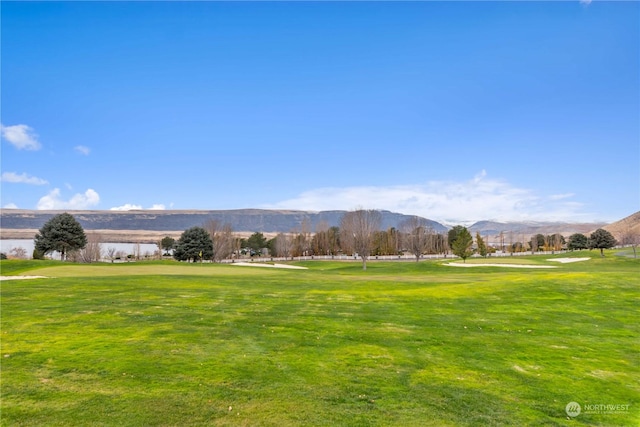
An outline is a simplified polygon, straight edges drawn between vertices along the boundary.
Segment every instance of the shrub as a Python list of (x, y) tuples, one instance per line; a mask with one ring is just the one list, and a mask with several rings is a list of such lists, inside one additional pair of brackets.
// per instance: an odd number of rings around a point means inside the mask
[(43, 260), (44, 258), (44, 253), (38, 250), (39, 249), (34, 249), (32, 253), (32, 258), (35, 260)]

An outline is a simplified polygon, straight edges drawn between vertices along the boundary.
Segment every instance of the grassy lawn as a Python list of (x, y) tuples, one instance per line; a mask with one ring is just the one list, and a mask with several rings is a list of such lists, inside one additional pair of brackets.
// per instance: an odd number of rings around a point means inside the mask
[[(541, 270), (492, 267), (465, 269), (444, 266), (442, 261), (370, 263), (364, 272), (359, 262), (304, 262), (308, 270), (286, 270), (201, 264), (155, 263), (76, 265), (55, 262), (1, 261), (2, 274), (44, 275), (52, 278), (1, 282), (2, 426), (200, 426), (204, 425), (289, 426), (309, 425), (330, 426), (475, 426), (522, 425), (619, 426), (638, 425), (640, 418), (640, 323), (638, 313), (640, 260), (608, 254), (603, 260), (594, 252), (574, 255), (593, 257), (588, 261), (569, 264), (550, 263), (539, 257), (518, 257), (516, 262), (555, 265), (556, 269)], [(582, 414), (569, 418), (564, 407), (573, 400), (582, 406)], [(630, 405), (600, 413), (593, 405)]]
[[(483, 258), (479, 257), (469, 258), (464, 261), (465, 263), (484, 264), (488, 263), (495, 264), (514, 264), (535, 265), (548, 264), (544, 261), (548, 257), (542, 257), (538, 256), (534, 257), (522, 256), (496, 257), (492, 257)], [(463, 262), (462, 260), (456, 259), (451, 262)]]

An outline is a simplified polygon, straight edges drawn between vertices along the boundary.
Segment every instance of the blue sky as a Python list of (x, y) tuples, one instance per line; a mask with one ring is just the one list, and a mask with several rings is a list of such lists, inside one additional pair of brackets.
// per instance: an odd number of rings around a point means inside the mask
[(266, 208), (309, 210), (379, 208), (451, 222), (487, 219), (518, 220), (615, 221), (640, 209), (640, 2), (561, 2), (1, 2), (2, 207), (29, 209), (211, 209)]

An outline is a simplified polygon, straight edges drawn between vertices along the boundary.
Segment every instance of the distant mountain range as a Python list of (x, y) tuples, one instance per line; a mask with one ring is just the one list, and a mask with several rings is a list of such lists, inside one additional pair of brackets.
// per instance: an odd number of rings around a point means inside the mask
[(599, 228), (606, 226), (607, 223), (597, 222), (599, 223), (578, 223), (556, 222), (506, 222), (484, 221), (479, 221), (468, 228), (473, 233), (478, 232), (482, 235), (498, 235), (501, 233), (511, 233), (529, 235), (538, 234), (542, 234), (546, 235), (558, 233), (565, 235), (577, 233), (587, 234)]
[[(162, 231), (182, 231), (194, 226), (202, 226), (207, 220), (216, 220), (223, 224), (229, 222), (234, 231), (271, 233), (286, 232), (301, 232), (304, 223), (308, 226), (308, 231), (313, 233), (321, 222), (332, 226), (339, 226), (342, 217), (346, 211), (323, 211), (319, 212), (282, 210), (242, 209), (238, 210), (214, 210), (116, 211), (70, 211), (86, 230), (139, 230)], [(63, 211), (39, 211), (2, 209), (0, 223), (3, 229), (38, 229), (52, 217)], [(412, 216), (380, 210), (382, 218), (382, 229), (397, 227)], [(428, 225), (438, 232), (446, 231), (447, 227), (435, 221), (426, 220)]]
[[(155, 211), (151, 210), (137, 211), (70, 211), (86, 230), (115, 231), (119, 234), (119, 241), (139, 241), (155, 239), (165, 234), (175, 236), (192, 226), (202, 226), (207, 220), (216, 220), (222, 223), (229, 223), (235, 232), (244, 233), (260, 232), (271, 234), (282, 232), (301, 232), (304, 223), (308, 232), (314, 232), (319, 224), (323, 223), (329, 226), (339, 226), (342, 217), (346, 211), (339, 210), (314, 212), (308, 211), (246, 209), (236, 210), (171, 210)], [(605, 227), (607, 223), (526, 222), (510, 222), (480, 221), (467, 228), (474, 234), (479, 231), (482, 236), (496, 236), (506, 232), (518, 235), (547, 234), (560, 233), (564, 235), (575, 233), (589, 233), (598, 228)], [(0, 213), (0, 230), (2, 239), (23, 238), (32, 238), (35, 233), (48, 219), (64, 211), (53, 211), (2, 209)], [(399, 228), (401, 224), (413, 216), (381, 210), (382, 220), (381, 229), (387, 229), (393, 227)], [(436, 221), (425, 219), (428, 225), (437, 232), (445, 232), (450, 228)], [(640, 213), (636, 213), (628, 218), (640, 218)]]

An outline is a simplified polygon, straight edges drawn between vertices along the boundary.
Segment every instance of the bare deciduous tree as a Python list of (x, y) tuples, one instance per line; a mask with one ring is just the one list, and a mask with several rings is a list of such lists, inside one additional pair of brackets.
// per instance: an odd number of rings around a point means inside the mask
[(331, 255), (335, 255), (341, 251), (340, 232), (340, 228), (336, 226), (329, 227), (328, 233), (329, 247), (329, 251)]
[(374, 242), (372, 248), (372, 254), (379, 255), (393, 255), (398, 253), (399, 239), (399, 232), (394, 226), (385, 231), (376, 231), (374, 234)]
[(9, 253), (13, 258), (20, 259), (26, 259), (27, 257), (27, 250), (22, 247), (15, 247), (10, 250)]
[(550, 236), (549, 237), (549, 245), (551, 246), (551, 250), (555, 252), (556, 251), (561, 251), (565, 242), (565, 241), (564, 237), (559, 233), (557, 233)]
[(324, 255), (335, 255), (341, 251), (340, 237), (340, 229), (336, 226), (329, 227), (328, 223), (324, 222), (320, 222), (316, 228), (316, 232), (312, 239), (312, 243), (311, 247), (315, 254)]
[(512, 230), (511, 229), (508, 233), (509, 239), (509, 251), (511, 255), (513, 255), (514, 249), (514, 234)]
[(320, 221), (316, 226), (315, 234), (311, 240), (311, 248), (314, 254), (322, 255), (326, 255), (330, 253), (329, 228), (329, 224), (325, 221)]
[(231, 224), (227, 223), (223, 224), (216, 220), (209, 220), (205, 223), (204, 227), (209, 234), (213, 242), (213, 257), (214, 261), (219, 262), (224, 259), (229, 257), (234, 251), (234, 238)]
[(423, 254), (429, 251), (431, 245), (435, 243), (432, 237), (433, 231), (428, 225), (426, 220), (417, 216), (413, 216), (402, 223), (401, 228), (404, 233), (404, 245), (416, 258), (417, 263), (422, 255)]
[(102, 256), (102, 239), (100, 235), (96, 233), (86, 233), (86, 244), (84, 248), (74, 251), (68, 255), (75, 262), (88, 263), (99, 262)]
[(293, 245), (293, 241), (292, 237), (283, 233), (279, 233), (275, 238), (275, 250), (276, 254), (275, 255), (279, 257), (283, 257), (287, 258), (291, 256)]
[(439, 254), (445, 254), (445, 257), (449, 249), (448, 244), (447, 233), (439, 233), (431, 235), (431, 240), (429, 252)]
[(142, 256), (141, 248), (140, 243), (135, 243), (133, 249), (133, 256), (135, 260), (140, 260)]
[(109, 247), (108, 249), (107, 247), (106, 254), (107, 258), (113, 263), (116, 256), (117, 251), (115, 247)]
[(305, 217), (301, 223), (300, 232), (293, 237), (293, 245), (292, 252), (293, 256), (304, 256), (308, 255), (312, 245), (311, 232), (310, 233), (311, 228), (310, 221)]
[(341, 240), (344, 248), (360, 256), (363, 262), (363, 270), (366, 270), (366, 262), (371, 252), (373, 244), (374, 233), (380, 229), (381, 221), (381, 215), (379, 211), (371, 210), (357, 209), (357, 210), (345, 213), (341, 221)]
[(632, 228), (630, 224), (627, 224), (622, 232), (619, 234), (618, 239), (621, 245), (626, 246), (631, 246), (634, 254), (634, 258), (637, 258), (637, 247), (640, 243), (640, 232), (636, 231)]

